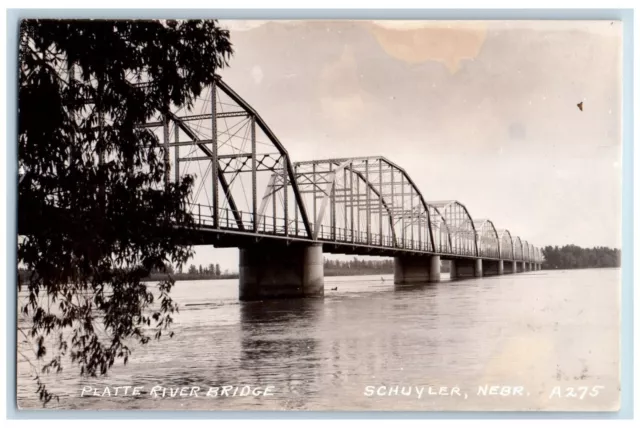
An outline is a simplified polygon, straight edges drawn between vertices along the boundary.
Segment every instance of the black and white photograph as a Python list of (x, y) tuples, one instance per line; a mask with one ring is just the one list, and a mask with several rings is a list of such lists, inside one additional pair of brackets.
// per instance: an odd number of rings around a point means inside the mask
[(19, 22), (17, 87), (17, 238), (17, 274), (16, 397), (19, 410), (354, 411), (464, 411), (617, 412), (621, 405), (621, 316), (623, 24), (614, 20), (117, 19), (24, 19)]

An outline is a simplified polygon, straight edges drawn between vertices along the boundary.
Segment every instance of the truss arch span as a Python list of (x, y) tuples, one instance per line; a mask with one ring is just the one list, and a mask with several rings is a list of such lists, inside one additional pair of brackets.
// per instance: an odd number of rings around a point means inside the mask
[[(403, 168), (380, 156), (316, 160), (294, 163), (285, 148), (257, 111), (217, 76), (212, 84), (188, 106), (177, 108), (169, 106), (168, 112), (159, 112), (141, 127), (155, 134), (162, 141), (167, 169), (166, 180), (178, 182), (185, 176), (195, 176), (196, 182), (189, 204), (198, 226), (230, 234), (237, 233), (259, 237), (276, 235), (278, 239), (362, 244), (372, 247), (384, 247), (387, 254), (398, 254), (404, 251), (534, 261), (542, 258), (538, 249), (504, 231), (498, 231), (490, 220), (474, 220), (465, 205), (455, 200), (427, 202), (416, 184)], [(351, 246), (347, 251), (356, 251), (356, 246)]]
[(434, 251), (434, 242), (428, 207), (416, 186), (403, 169), (382, 157), (360, 157), (317, 160), (294, 163), (295, 177), (305, 197), (305, 203), (311, 214), (314, 236), (325, 238), (327, 234), (343, 237), (348, 241), (373, 245), (387, 245), (424, 251)]
[(500, 255), (502, 259), (510, 260), (514, 260), (514, 245), (513, 240), (510, 233), (507, 229), (503, 229), (498, 231), (500, 238)]
[(519, 236), (516, 236), (513, 241), (513, 246), (514, 260), (518, 261), (522, 261), (523, 259), (523, 245), (521, 240)]
[(491, 258), (500, 258), (500, 237), (492, 221), (487, 219), (486, 219), (474, 220), (474, 227), (477, 233), (478, 251), (479, 256)]
[(472, 217), (466, 207), (461, 203), (452, 199), (451, 201), (441, 201), (429, 202), (429, 204), (437, 208), (447, 223), (451, 238), (452, 249), (453, 253), (461, 255), (479, 256), (477, 240), (477, 232)]
[(530, 259), (530, 246), (526, 240), (522, 242), (523, 253), (522, 260), (526, 262), (528, 262)]

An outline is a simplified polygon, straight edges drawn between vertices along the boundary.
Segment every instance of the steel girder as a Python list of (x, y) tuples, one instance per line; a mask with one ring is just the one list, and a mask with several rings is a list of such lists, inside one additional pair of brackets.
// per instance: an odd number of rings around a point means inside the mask
[(479, 220), (475, 220), (474, 225), (477, 235), (478, 249), (479, 255), (483, 257), (501, 258), (500, 245), (500, 238), (494, 225), (489, 219), (483, 219)]
[[(457, 200), (427, 202), (414, 182), (404, 169), (385, 158), (377, 156), (315, 160), (293, 163), (283, 145), (254, 108), (217, 76), (208, 97), (201, 97), (188, 109), (174, 109), (141, 127), (161, 132), (165, 150), (173, 146), (175, 181), (180, 180), (181, 175), (190, 163), (206, 162), (208, 169), (201, 177), (203, 181), (211, 169), (210, 189), (204, 192), (213, 199), (204, 204), (196, 201), (199, 222), (223, 229), (246, 231), (267, 235), (281, 235), (323, 241), (354, 243), (444, 254), (542, 262), (541, 251), (504, 229), (499, 231), (489, 219), (474, 220), (465, 206)], [(241, 178), (245, 173), (252, 177), (247, 187)], [(219, 205), (219, 197), (228, 208)]]
[(464, 205), (457, 201), (437, 201), (429, 202), (429, 205), (436, 207), (445, 219), (451, 236), (452, 250), (453, 254), (480, 256), (478, 249), (477, 234), (473, 219)]
[(523, 249), (523, 258), (522, 256), (523, 261), (527, 262), (530, 261), (530, 247), (527, 241), (523, 241), (522, 243)]
[(314, 237), (318, 239), (326, 239), (414, 249), (425, 251), (435, 251), (428, 207), (418, 189), (405, 171), (383, 157), (360, 157), (306, 161), (294, 163), (295, 175), (310, 211), (314, 213)]
[(514, 260), (520, 261), (523, 260), (523, 254), (524, 254), (522, 242), (520, 238), (517, 235), (513, 241), (514, 255)]
[[(198, 178), (191, 201), (192, 213), (197, 216), (197, 221), (219, 228), (259, 231), (260, 218), (264, 219), (264, 210), (258, 208), (258, 195), (267, 184), (265, 192), (281, 199), (280, 203), (273, 205), (268, 229), (264, 226), (262, 232), (270, 234), (284, 232), (285, 236), (292, 228), (299, 236), (312, 237), (311, 225), (294, 174), (291, 160), (287, 151), (256, 110), (223, 81), (220, 77), (216, 76), (214, 83), (188, 107), (178, 108), (168, 107), (164, 117), (160, 114), (141, 127), (153, 132), (161, 131), (166, 151), (173, 146), (172, 161), (165, 160), (174, 171), (176, 183), (185, 174), (194, 175)], [(280, 188), (270, 188), (265, 172), (278, 174), (278, 179), (274, 184)], [(293, 224), (292, 217), (301, 219)]]
[(514, 252), (513, 241), (510, 233), (507, 229), (503, 229), (498, 231), (500, 238), (500, 254), (502, 259), (513, 260), (514, 258)]

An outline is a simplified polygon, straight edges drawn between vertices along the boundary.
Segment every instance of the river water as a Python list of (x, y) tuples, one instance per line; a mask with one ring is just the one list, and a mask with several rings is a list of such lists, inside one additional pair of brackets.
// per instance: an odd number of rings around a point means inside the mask
[[(441, 283), (415, 286), (393, 286), (393, 275), (325, 278), (325, 298), (239, 303), (237, 280), (178, 282), (171, 294), (181, 307), (173, 328), (176, 336), (136, 347), (127, 365), (117, 362), (105, 379), (82, 379), (77, 368), (69, 366), (48, 381), (61, 400), (47, 407), (70, 409), (245, 410), (615, 410), (619, 408), (620, 269), (593, 269), (569, 271), (542, 271), (448, 282), (446, 273)], [(40, 408), (28, 363), (18, 357), (18, 403), (21, 408)], [(139, 395), (133, 395), (133, 387), (138, 387)]]

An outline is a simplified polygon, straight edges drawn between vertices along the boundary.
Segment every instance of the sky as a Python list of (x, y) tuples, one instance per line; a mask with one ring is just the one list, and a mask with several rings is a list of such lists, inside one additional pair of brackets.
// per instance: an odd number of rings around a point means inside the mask
[[(498, 229), (505, 228), (536, 246), (573, 244), (585, 247), (600, 246), (621, 247), (621, 154), (622, 26), (619, 22), (595, 21), (219, 21), (229, 31), (235, 52), (228, 67), (218, 74), (257, 110), (287, 149), (293, 161), (354, 156), (382, 155), (407, 170), (427, 201), (456, 199), (464, 203), (474, 218), (490, 218)], [(238, 270), (238, 250), (197, 247), (193, 265), (215, 263), (232, 272)], [(576, 106), (583, 101), (583, 112)]]

